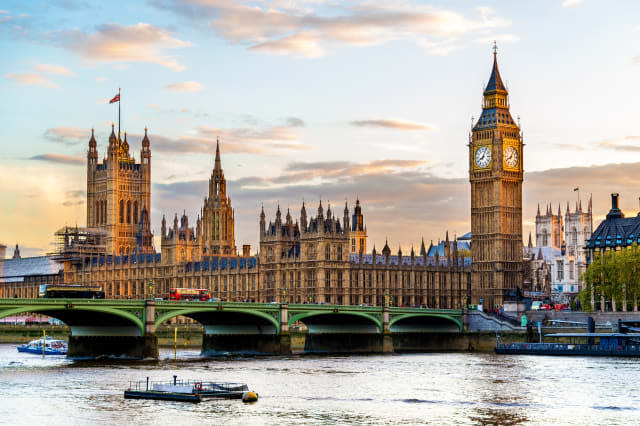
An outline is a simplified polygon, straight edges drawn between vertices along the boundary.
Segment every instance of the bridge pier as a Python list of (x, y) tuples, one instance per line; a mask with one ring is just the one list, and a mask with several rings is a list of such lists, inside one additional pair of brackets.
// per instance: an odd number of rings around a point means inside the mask
[(107, 357), (120, 358), (140, 359), (151, 358), (158, 358), (158, 341), (156, 335), (130, 336), (76, 336), (72, 334), (69, 338), (68, 352), (67, 356), (71, 358), (86, 358), (91, 359)]

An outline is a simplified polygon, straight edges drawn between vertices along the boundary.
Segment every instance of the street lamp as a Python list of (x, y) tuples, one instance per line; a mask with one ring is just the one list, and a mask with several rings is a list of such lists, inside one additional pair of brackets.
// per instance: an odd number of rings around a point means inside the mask
[(282, 302), (283, 304), (286, 303), (287, 288), (285, 287), (283, 287), (281, 291), (282, 298)]
[(384, 305), (385, 307), (389, 307), (390, 296), (389, 295), (388, 291), (385, 291), (384, 296)]
[(148, 288), (149, 298), (151, 301), (153, 298), (153, 294), (154, 284), (152, 280), (150, 280), (148, 284)]

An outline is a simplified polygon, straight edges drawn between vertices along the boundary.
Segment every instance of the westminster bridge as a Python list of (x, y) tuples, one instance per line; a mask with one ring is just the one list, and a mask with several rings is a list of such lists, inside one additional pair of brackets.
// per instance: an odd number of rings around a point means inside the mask
[(221, 353), (268, 354), (291, 354), (290, 326), (303, 322), (308, 330), (305, 339), (304, 353), (379, 353), (399, 351), (417, 351), (430, 349), (433, 338), (461, 333), (463, 329), (463, 311), (457, 310), (393, 307), (377, 307), (309, 304), (172, 301), (71, 299), (0, 299), (0, 318), (29, 312), (43, 314), (60, 320), (69, 326), (71, 332), (68, 355), (74, 357), (121, 356), (135, 358), (157, 358), (158, 352), (156, 330), (160, 325), (178, 316), (189, 317), (204, 326), (202, 353), (206, 355)]

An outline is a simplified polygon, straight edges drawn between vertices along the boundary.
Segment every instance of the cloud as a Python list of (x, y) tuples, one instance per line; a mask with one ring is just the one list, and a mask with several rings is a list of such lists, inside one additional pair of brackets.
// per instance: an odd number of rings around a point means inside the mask
[(172, 49), (178, 49), (191, 46), (191, 43), (171, 36), (169, 32), (153, 25), (145, 23), (139, 23), (135, 25), (124, 26), (117, 23), (109, 23), (97, 26), (95, 32), (90, 33), (80, 30), (67, 30), (51, 33), (48, 38), (86, 59), (92, 61), (121, 63), (138, 62), (157, 64), (171, 69), (175, 71), (181, 71), (187, 68), (173, 56), (167, 55), (166, 51)]
[(76, 76), (72, 71), (65, 67), (60, 65), (50, 64), (39, 64), (33, 67), (34, 71), (41, 73), (51, 74), (55, 74), (67, 76)]
[(34, 85), (43, 87), (48, 88), (59, 88), (58, 85), (41, 74), (27, 72), (25, 73), (9, 73), (4, 76), (6, 78), (12, 80), (21, 85)]
[(288, 117), (286, 121), (287, 125), (291, 127), (304, 127), (307, 125), (306, 124), (302, 119), (295, 117)]
[(159, 8), (167, 9), (193, 20), (207, 20), (210, 28), (227, 41), (244, 45), (250, 50), (275, 54), (286, 54), (311, 58), (324, 55), (328, 49), (337, 46), (368, 46), (381, 44), (396, 40), (406, 40), (417, 44), (436, 54), (445, 54), (456, 48), (456, 43), (471, 38), (477, 34), (509, 26), (511, 22), (500, 17), (490, 8), (478, 7), (468, 16), (455, 11), (423, 5), (400, 2), (381, 3), (363, 2), (346, 3), (338, 2), (291, 2), (267, 1), (248, 4), (238, 1), (202, 0), (156, 0), (151, 3)]
[(68, 145), (74, 145), (84, 141), (88, 141), (90, 137), (90, 133), (87, 129), (74, 127), (58, 127), (54, 128), (47, 128), (43, 134), (44, 138), (52, 142), (61, 143)]
[(196, 81), (184, 81), (186, 82), (168, 84), (164, 89), (175, 92), (193, 92), (202, 90), (204, 87), (202, 84)]
[(640, 142), (640, 136), (627, 136), (625, 137), (605, 140), (598, 143), (599, 148), (621, 151), (640, 152), (640, 144), (631, 144), (634, 142)]
[(82, 205), (86, 203), (86, 190), (71, 190), (65, 192), (65, 200), (62, 204), (63, 206), (68, 207)]
[(351, 121), (350, 124), (357, 127), (378, 127), (399, 130), (422, 130), (427, 131), (436, 129), (432, 125), (402, 120), (392, 119), (370, 119), (368, 120), (361, 120)]
[[(304, 123), (300, 121), (288, 119), (285, 125), (269, 125), (261, 124), (249, 117), (247, 126), (232, 128), (219, 128), (205, 125), (197, 127), (193, 132), (175, 137), (168, 137), (161, 135), (150, 134), (149, 138), (153, 149), (160, 152), (177, 153), (202, 153), (211, 154), (215, 153), (216, 141), (220, 140), (221, 148), (225, 153), (270, 154), (286, 150), (293, 151), (308, 150), (312, 148), (302, 143), (300, 129)], [(140, 135), (130, 135), (135, 138)]]
[(48, 153), (46, 154), (36, 155), (29, 158), (30, 160), (34, 160), (47, 162), (59, 164), (78, 165), (85, 165), (85, 159), (78, 157), (70, 156), (62, 154), (52, 153)]
[(103, 82), (107, 80), (107, 78), (102, 76), (99, 76), (95, 78), (95, 81), (99, 83)]
[(578, 5), (582, 3), (584, 1), (582, 0), (564, 0), (562, 4), (562, 7), (569, 7)]

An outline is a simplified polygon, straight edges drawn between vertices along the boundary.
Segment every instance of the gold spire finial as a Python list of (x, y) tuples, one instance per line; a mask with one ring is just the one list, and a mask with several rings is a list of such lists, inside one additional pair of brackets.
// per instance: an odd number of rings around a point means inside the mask
[(495, 39), (494, 41), (494, 47), (493, 45), (494, 56), (498, 55), (497, 54), (497, 43)]

